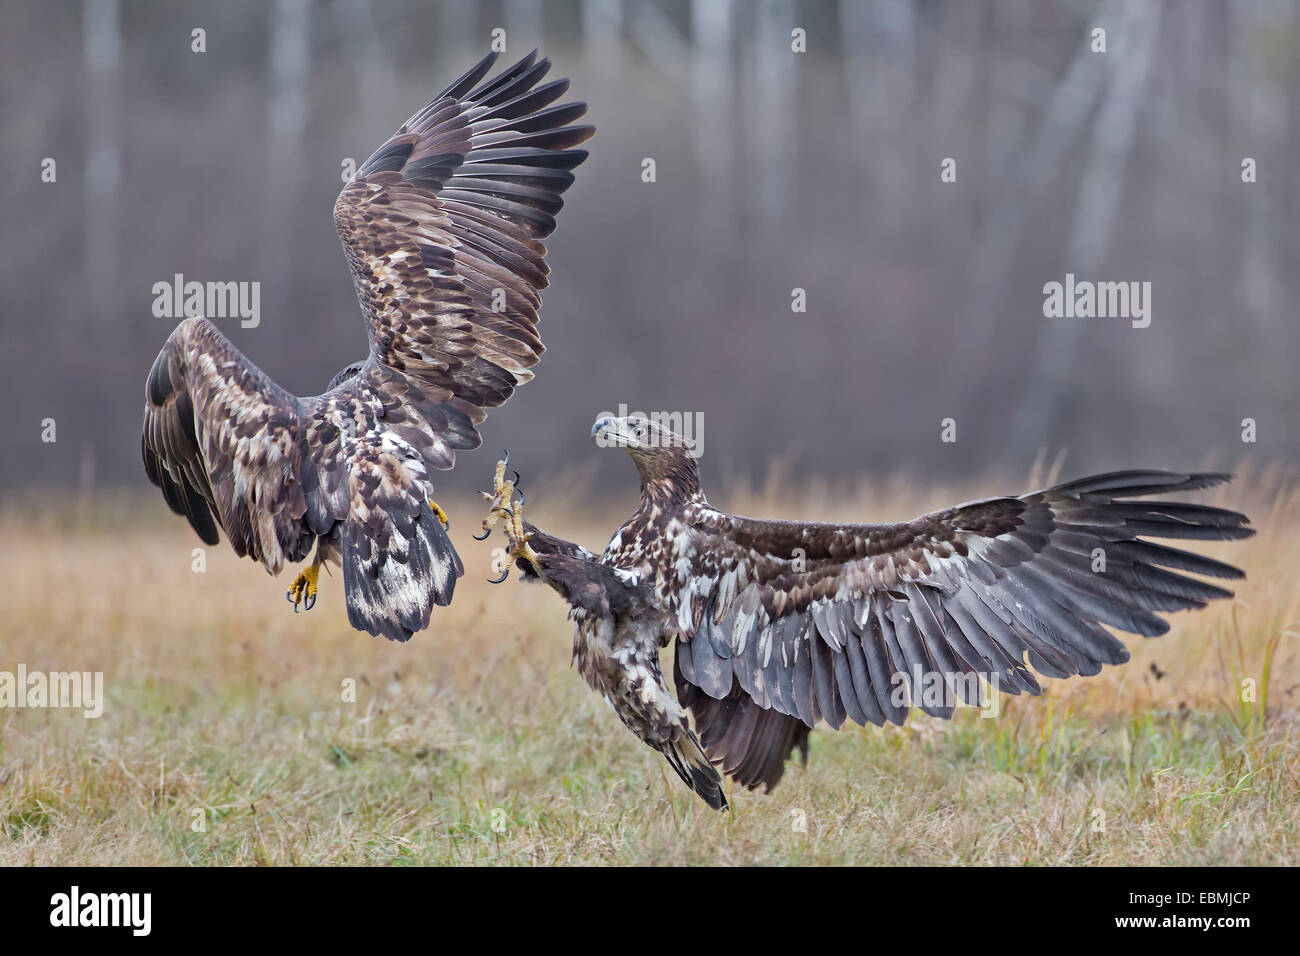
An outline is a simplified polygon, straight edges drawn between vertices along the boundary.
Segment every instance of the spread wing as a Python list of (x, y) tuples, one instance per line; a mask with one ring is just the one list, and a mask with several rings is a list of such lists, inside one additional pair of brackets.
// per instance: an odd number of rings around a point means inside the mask
[(321, 477), (307, 449), (303, 402), (277, 385), (247, 359), (207, 319), (185, 319), (169, 337), (148, 375), (142, 441), (144, 468), (173, 511), (184, 516), (207, 545), (219, 543), (218, 526), (225, 529), (237, 554), (255, 559), (276, 574), (286, 561), (302, 561), (319, 534), (333, 523), (324, 519), (324, 499), (318, 494)]
[[(899, 524), (843, 526), (748, 519), (704, 509), (691, 519), (690, 552), (669, 602), (678, 617), (677, 665), (682, 682), (712, 699), (692, 709), (705, 745), (718, 737), (702, 724), (725, 712), (717, 703), (742, 697), (812, 728), (821, 719), (838, 728), (847, 716), (860, 724), (903, 723), (910, 704), (938, 717), (951, 717), (954, 701), (980, 704), (982, 679), (1011, 694), (1041, 690), (1027, 664), (1047, 676), (1090, 675), (1128, 658), (1127, 648), (1102, 625), (1152, 637), (1169, 629), (1158, 613), (1201, 606), (1232, 592), (1176, 572), (1240, 579), (1238, 568), (1144, 538), (1238, 539), (1253, 534), (1244, 515), (1203, 505), (1129, 499), (1214, 486), (1228, 480), (1228, 475), (1130, 471), (1092, 477), (1031, 494), (972, 502)], [(788, 754), (794, 739), (782, 721), (761, 723), (755, 711), (725, 734), (733, 764), (754, 768), (747, 783), (767, 782), (775, 747)]]
[(550, 106), (568, 89), (567, 79), (537, 85), (550, 68), (549, 60), (536, 61), (534, 52), (492, 80), (479, 84), (496, 58), (492, 53), (412, 117), (360, 167), (336, 200), (334, 218), (370, 329), (372, 359), (464, 411), (478, 424), (487, 409), (505, 403), (517, 385), (527, 381), (543, 349), (537, 330), (540, 291), (548, 284), (542, 239), (551, 233), (573, 170), (588, 154), (573, 147), (592, 136), (593, 127), (568, 125), (585, 113), (585, 103)]
[(218, 544), (218, 527), (225, 530), (236, 553), (257, 560), (271, 573), (279, 573), (284, 563), (305, 560), (317, 538), (338, 531), (349, 619), (354, 627), (401, 641), (427, 625), (432, 605), (447, 605), (463, 566), (428, 502), (433, 488), (425, 464), (446, 442), (429, 434), (429, 416), (440, 413), (432, 406), (417, 413), (399, 398), (407, 384), (371, 366), (320, 397), (297, 398), (275, 384), (204, 318), (184, 320), (167, 340), (147, 379), (142, 451), (146, 472), (175, 512), (183, 514), (206, 544)]

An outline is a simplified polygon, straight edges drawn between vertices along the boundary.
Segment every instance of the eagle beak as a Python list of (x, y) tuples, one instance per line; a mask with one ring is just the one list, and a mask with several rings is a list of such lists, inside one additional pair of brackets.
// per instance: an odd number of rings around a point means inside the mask
[(604, 434), (606, 430), (611, 428), (615, 425), (617, 420), (612, 417), (606, 416), (597, 419), (593, 425), (591, 431), (590, 436), (600, 447), (606, 447), (614, 443)]

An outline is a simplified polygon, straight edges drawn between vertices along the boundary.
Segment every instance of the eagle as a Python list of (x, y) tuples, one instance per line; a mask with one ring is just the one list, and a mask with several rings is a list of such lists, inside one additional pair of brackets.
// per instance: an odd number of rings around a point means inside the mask
[[(690, 442), (659, 421), (634, 417), (599, 417), (590, 433), (600, 446), (621, 448), (632, 458), (640, 478), (641, 502), (599, 555), (544, 532), (522, 518), (523, 499), (498, 462), (485, 532), (501, 520), (510, 544), (500, 582), (514, 563), (528, 579), (542, 579), (565, 598), (575, 621), (574, 658), (585, 681), (605, 697), (634, 735), (665, 754), (680, 777), (713, 808), (726, 808), (718, 782), (693, 756), (695, 747), (743, 788), (772, 790), (796, 748), (806, 763), (810, 730), (820, 725), (904, 723), (911, 707), (946, 720), (959, 704), (984, 707), (989, 689), (1013, 695), (1042, 693), (1037, 677), (1090, 676), (1129, 659), (1127, 648), (1107, 627), (1152, 638), (1170, 629), (1162, 614), (1232, 597), (1232, 591), (1181, 573), (1240, 580), (1244, 573), (1232, 565), (1148, 539), (1236, 540), (1253, 535), (1246, 515), (1216, 507), (1165, 500), (1165, 495), (1208, 488), (1230, 481), (1230, 474), (1133, 470), (1094, 475), (1019, 496), (985, 498), (896, 523), (848, 524), (762, 519), (731, 515), (710, 505), (701, 486), (697, 458)], [(660, 674), (659, 653), (673, 642), (675, 700)]]
[(447, 606), (464, 566), (447, 534), (448, 517), (433, 498), (433, 471), (453, 468), (457, 451), (478, 448), (486, 410), (502, 405), (526, 381), (544, 349), (537, 330), (540, 293), (548, 284), (543, 239), (553, 231), (564, 193), (588, 153), (575, 148), (594, 134), (593, 126), (573, 124), (587, 112), (584, 102), (553, 105), (569, 88), (565, 79), (542, 83), (551, 65), (534, 52), (487, 81), (497, 53), (489, 54), (417, 112), (356, 170), (335, 201), (334, 218), (366, 324), (369, 354), (339, 371), (319, 396), (298, 397), (277, 386), (204, 317), (185, 318), (170, 335), (147, 376), (142, 442), (144, 469), (173, 512), (184, 516), (205, 543), (216, 546), (223, 530), (234, 550), (277, 575), (285, 563), (313, 559), (288, 590), (295, 611), (315, 605), (320, 566), (327, 561), (342, 565), (348, 620), (354, 628), (401, 642), (428, 625), (433, 605)]

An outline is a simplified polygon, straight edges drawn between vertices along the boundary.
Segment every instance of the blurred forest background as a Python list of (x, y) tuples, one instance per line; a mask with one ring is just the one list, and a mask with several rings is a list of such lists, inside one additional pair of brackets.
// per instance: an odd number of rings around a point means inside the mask
[[(599, 128), (549, 245), (553, 287), (545, 294), (541, 330), (549, 348), (532, 383), (487, 421), (484, 442), (441, 487), (480, 486), (503, 444), (529, 476), (588, 466), (599, 489), (634, 488), (626, 463), (595, 452), (586, 435), (597, 412), (630, 408), (702, 413), (706, 476), (762, 474), (774, 458), (802, 475), (1026, 473), (1037, 456), (1069, 449), (1066, 471), (1298, 460), (1300, 302), (1300, 9), (1292, 2), (1210, 2), (730, 0), (285, 0), (223, 3), (5, 0), (0, 9), (0, 92), (3, 230), (0, 486), (145, 486), (137, 445), (145, 374), (175, 320), (153, 317), (154, 282), (186, 279), (261, 282), (261, 325), (217, 322), (246, 354), (291, 392), (317, 394), (337, 369), (364, 354), (364, 331), (330, 213), (346, 158), (360, 162), (409, 115), (488, 50), (494, 28), (505, 29), (507, 60), (540, 46)], [(1079, 279), (1152, 282), (1152, 321), (1044, 319), (1043, 284)], [(957, 419), (957, 442), (940, 441), (940, 420)], [(1241, 443), (1245, 417), (1258, 421), (1258, 444)], [(792, 289), (806, 289), (807, 312), (791, 312)], [(943, 159), (956, 159), (956, 183), (940, 182)], [(57, 442), (41, 442), (44, 418), (57, 420)], [(1258, 182), (1242, 182), (1244, 158), (1255, 160)], [(656, 182), (641, 181), (644, 158), (656, 160)], [(806, 30), (806, 52), (792, 52), (793, 29)], [(57, 181), (42, 182), (44, 159), (56, 160)], [(193, 29), (205, 30), (206, 52), (192, 52)], [(1106, 30), (1106, 52), (1092, 51), (1096, 27)]]

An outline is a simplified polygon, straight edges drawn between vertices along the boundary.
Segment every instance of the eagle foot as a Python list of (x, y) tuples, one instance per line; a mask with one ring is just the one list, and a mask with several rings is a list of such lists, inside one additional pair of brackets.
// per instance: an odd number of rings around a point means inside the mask
[(449, 519), (445, 511), (431, 498), (427, 500), (431, 510), (441, 523), (444, 531), (449, 530)]
[(505, 471), (509, 463), (509, 453), (506, 449), (503, 459), (498, 461), (495, 467), (492, 493), (482, 491), (478, 493), (490, 503), (489, 514), (482, 522), (482, 533), (472, 536), (477, 540), (485, 540), (490, 534), (492, 528), (500, 518), (513, 514), (512, 498), (518, 486), (519, 472), (514, 472), (514, 481), (505, 481)]
[[(533, 534), (525, 531), (523, 524), (524, 494), (519, 488), (520, 474), (515, 470), (513, 480), (505, 480), (505, 470), (509, 461), (509, 452), (506, 457), (496, 464), (492, 493), (480, 492), (490, 504), (489, 515), (483, 520), (483, 534), (474, 536), (480, 540), (486, 539), (497, 521), (501, 520), (508, 540), (507, 561), (498, 578), (489, 579), (490, 583), (502, 583), (508, 576), (510, 566), (519, 560), (527, 561), (541, 574), (537, 555), (528, 543)], [(512, 500), (516, 491), (519, 499)]]
[(314, 562), (297, 575), (286, 593), (286, 599), (294, 605), (294, 612), (297, 614), (300, 602), (305, 610), (311, 610), (316, 602), (320, 567), (319, 562)]

